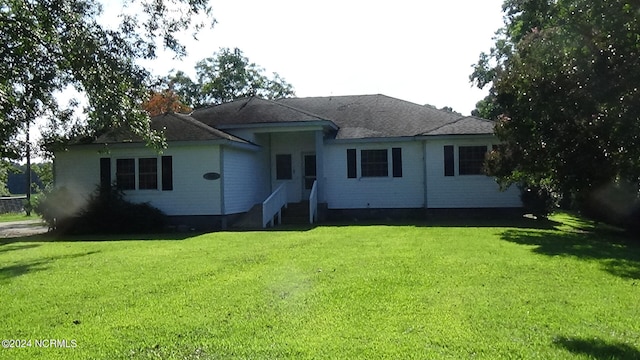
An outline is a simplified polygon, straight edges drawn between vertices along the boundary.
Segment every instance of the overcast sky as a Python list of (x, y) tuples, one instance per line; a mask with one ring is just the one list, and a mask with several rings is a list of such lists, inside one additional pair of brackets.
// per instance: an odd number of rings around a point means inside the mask
[(211, 29), (201, 33), (197, 42), (186, 36), (189, 57), (174, 61), (169, 53), (145, 65), (158, 75), (165, 75), (172, 69), (182, 70), (193, 76), (195, 62), (211, 55), (221, 47), (240, 48), (251, 61), (265, 68), (268, 73), (276, 72), (293, 85), (298, 97), (317, 96), (373, 94), (379, 93), (422, 104), (431, 104), (438, 107), (449, 106), (460, 113), (469, 114), (475, 107), (475, 103), (486, 95), (487, 91), (473, 88), (468, 79), (480, 52), (490, 50), (496, 30), (502, 26), (502, 0), (458, 0), (454, 1), (432, 0), (359, 1), (347, 0), (302, 1), (286, 0), (246, 0), (241, 2), (212, 0), (213, 14), (218, 23)]

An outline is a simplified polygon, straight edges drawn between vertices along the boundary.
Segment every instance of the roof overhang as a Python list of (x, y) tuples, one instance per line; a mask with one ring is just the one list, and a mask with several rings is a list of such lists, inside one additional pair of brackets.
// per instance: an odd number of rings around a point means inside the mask
[(420, 140), (414, 136), (408, 136), (406, 137), (381, 137), (359, 138), (355, 138), (329, 139), (325, 140), (325, 144), (338, 144), (361, 143), (378, 143), (382, 142), (386, 143), (395, 142), (410, 142)]
[[(261, 146), (248, 142), (241, 142), (225, 139), (217, 139), (213, 140), (178, 141), (168, 141), (167, 143), (169, 148), (173, 146), (206, 146), (208, 145), (227, 146), (239, 149), (254, 151), (260, 151)], [(109, 147), (125, 149), (144, 147), (161, 153), (164, 149), (159, 149), (149, 146), (144, 142), (136, 141), (124, 141), (122, 142), (109, 142), (101, 143), (79, 144), (71, 144), (66, 147), (69, 148), (89, 148), (102, 149), (102, 151), (108, 151)]]
[(250, 129), (255, 131), (256, 133), (261, 132), (285, 132), (306, 131), (329, 130), (337, 130), (339, 129), (337, 125), (331, 121), (325, 120), (318, 120), (316, 121), (298, 121), (288, 122), (266, 123), (256, 123), (236, 124), (216, 125), (215, 128), (226, 131), (228, 130), (241, 129)]
[(495, 134), (455, 134), (453, 135), (424, 135), (400, 137), (382, 137), (360, 138), (334, 139), (329, 139), (325, 140), (325, 144), (338, 144), (361, 143), (373, 143), (382, 142), (386, 143), (401, 142), (411, 142), (416, 141), (423, 142), (433, 140), (458, 140), (481, 139), (495, 139)]
[(436, 140), (459, 140), (480, 139), (484, 138), (489, 139), (494, 139), (497, 137), (491, 133), (485, 133), (483, 134), (454, 134), (432, 135), (424, 135), (416, 136), (416, 138), (423, 141)]

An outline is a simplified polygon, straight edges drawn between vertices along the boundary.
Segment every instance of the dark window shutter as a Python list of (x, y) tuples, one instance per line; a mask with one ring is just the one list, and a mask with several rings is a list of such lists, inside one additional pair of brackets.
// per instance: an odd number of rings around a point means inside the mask
[(162, 156), (161, 161), (162, 175), (162, 191), (168, 191), (173, 190), (173, 179), (172, 160), (172, 156)]
[(357, 177), (356, 156), (356, 149), (347, 149), (347, 177), (350, 178), (355, 178)]
[(100, 158), (100, 186), (103, 187), (109, 187), (111, 184), (111, 159), (109, 158)]
[(393, 173), (393, 177), (402, 177), (402, 149), (400, 148), (392, 148), (392, 161)]
[(445, 146), (444, 147), (444, 175), (447, 176), (454, 176), (454, 147), (451, 145), (447, 145)]

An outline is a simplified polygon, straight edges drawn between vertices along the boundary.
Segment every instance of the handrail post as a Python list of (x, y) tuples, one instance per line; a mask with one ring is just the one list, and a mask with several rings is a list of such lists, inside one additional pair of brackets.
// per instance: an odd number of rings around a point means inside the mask
[(314, 223), (314, 220), (317, 220), (317, 195), (318, 197), (317, 190), (317, 180), (315, 180), (312, 186), (312, 187), (309, 198), (309, 223), (312, 224)]
[(262, 225), (264, 229), (268, 225), (275, 226), (274, 219), (277, 213), (278, 218), (278, 222), (281, 223), (282, 214), (281, 216), (282, 208), (287, 206), (286, 188), (285, 184), (281, 184), (268, 198), (262, 203)]

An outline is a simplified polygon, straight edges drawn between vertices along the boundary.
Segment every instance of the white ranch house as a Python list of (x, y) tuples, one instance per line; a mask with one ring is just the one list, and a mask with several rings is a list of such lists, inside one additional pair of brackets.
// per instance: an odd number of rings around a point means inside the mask
[(494, 122), (435, 109), (382, 95), (363, 95), (282, 99), (274, 101), (254, 97), (199, 109), (189, 114), (166, 114), (152, 118), (152, 128), (164, 131), (169, 146), (161, 154), (125, 132), (115, 131), (102, 136), (91, 144), (73, 145), (55, 153), (55, 172), (56, 186), (69, 188), (81, 201), (101, 183), (116, 181), (131, 201), (150, 203), (170, 216), (176, 224), (212, 228), (230, 226), (253, 213), (264, 219), (256, 225), (267, 226), (284, 206), (302, 202), (312, 222), (316, 217), (318, 207), (324, 213), (357, 211), (456, 209), (520, 208), (519, 190), (513, 187), (502, 193), (493, 178), (483, 175), (481, 169), (485, 154), (498, 142), (493, 134)]

